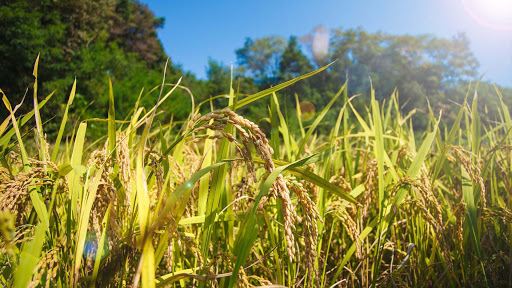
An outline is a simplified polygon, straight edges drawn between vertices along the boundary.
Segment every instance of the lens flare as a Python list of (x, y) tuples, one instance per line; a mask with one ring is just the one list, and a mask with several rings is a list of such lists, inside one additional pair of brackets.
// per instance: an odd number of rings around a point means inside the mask
[(300, 117), (302, 121), (308, 121), (312, 120), (315, 116), (316, 112), (316, 109), (314, 104), (308, 101), (303, 101), (299, 103), (300, 110), (301, 112)]
[[(100, 243), (100, 238), (97, 238), (96, 233), (93, 231), (89, 231), (87, 234), (84, 249), (83, 255), (88, 259), (93, 260), (97, 259), (96, 258), (98, 247), (99, 241)], [(103, 259), (108, 256), (109, 252), (108, 237), (107, 235), (103, 246), (103, 250), (100, 258)]]
[(466, 11), (475, 21), (484, 26), (492, 29), (499, 30), (512, 30), (512, 0), (461, 0), (463, 6)]
[(313, 56), (317, 62), (317, 63), (321, 63), (322, 62), (326, 59), (328, 55), (329, 41), (329, 36), (330, 32), (329, 29), (325, 28), (325, 27), (321, 25), (314, 28), (312, 43), (312, 48)]

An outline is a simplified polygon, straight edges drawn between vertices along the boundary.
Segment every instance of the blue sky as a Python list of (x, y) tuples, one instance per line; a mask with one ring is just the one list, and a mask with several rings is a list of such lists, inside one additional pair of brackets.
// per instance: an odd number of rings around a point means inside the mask
[(159, 17), (165, 17), (165, 27), (158, 32), (166, 53), (170, 56), (173, 63), (182, 65), (185, 70), (193, 72), (200, 78), (204, 78), (209, 57), (227, 64), (236, 63), (235, 50), (243, 46), (246, 37), (257, 38), (272, 35), (279, 35), (287, 38), (291, 35), (302, 36), (311, 32), (314, 27), (321, 24), (328, 28), (341, 28), (345, 29), (361, 27), (368, 32), (380, 31), (391, 34), (432, 34), (439, 37), (450, 38), (458, 32), (465, 32), (471, 42), (470, 47), (480, 62), (479, 73), (487, 75), (483, 78), (501, 85), (512, 87), (512, 9), (512, 0), (432, 0), (428, 1), (412, 0), (275, 0), (261, 0), (255, 1), (243, 0), (233, 1), (215, 0), (207, 1), (185, 0), (142, 0)]

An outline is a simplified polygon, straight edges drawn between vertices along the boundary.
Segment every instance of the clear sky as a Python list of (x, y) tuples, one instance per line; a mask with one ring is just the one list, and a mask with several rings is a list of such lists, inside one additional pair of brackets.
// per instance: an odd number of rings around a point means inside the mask
[(186, 70), (194, 73), (201, 78), (205, 78), (207, 65), (209, 57), (229, 65), (236, 62), (235, 50), (242, 47), (246, 37), (256, 38), (272, 35), (279, 35), (287, 38), (291, 35), (302, 36), (311, 32), (315, 26), (321, 24), (328, 28), (341, 28), (345, 29), (361, 27), (368, 32), (380, 31), (391, 34), (432, 34), (439, 37), (450, 38), (458, 32), (465, 32), (471, 42), (470, 47), (480, 62), (479, 74), (486, 74), (484, 79), (506, 86), (512, 87), (512, 0), (334, 0), (260, 0), (256, 1), (244, 0), (211, 0), (207, 1), (187, 0), (141, 0), (159, 17), (165, 17), (165, 27), (158, 32), (166, 52), (175, 64), (180, 64)]

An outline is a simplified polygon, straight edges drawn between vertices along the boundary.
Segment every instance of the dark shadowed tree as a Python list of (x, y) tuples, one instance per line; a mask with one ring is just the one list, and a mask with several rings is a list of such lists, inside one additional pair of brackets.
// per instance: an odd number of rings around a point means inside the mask
[(244, 44), (244, 47), (236, 50), (236, 53), (239, 65), (244, 68), (249, 76), (253, 76), (258, 84), (264, 85), (275, 84), (278, 79), (279, 63), (283, 52), (286, 46), (286, 42), (281, 36), (271, 36), (254, 40), (247, 38)]
[[(163, 19), (155, 17), (148, 7), (136, 1), (118, 0), (92, 0), (78, 1), (27, 0), (23, 1), (2, 1), (0, 11), (0, 87), (13, 105), (19, 103), (26, 89), (33, 83), (32, 70), (36, 57), (40, 52), (39, 71), (39, 97), (43, 98), (53, 90), (57, 91), (41, 112), (43, 121), (58, 115), (69, 94), (69, 90), (76, 76), (77, 88), (75, 102), (71, 110), (70, 119), (84, 112), (81, 117), (106, 117), (108, 101), (108, 78), (112, 78), (116, 100), (116, 115), (123, 118), (134, 104), (143, 86), (147, 91), (161, 82), (162, 72), (166, 56), (156, 33), (157, 29), (163, 26)], [(190, 104), (185, 92), (179, 88), (175, 97), (165, 103), (166, 109), (180, 117), (186, 117)], [(198, 81), (191, 73), (181, 82), (201, 95), (205, 94), (203, 81)], [(174, 82), (184, 73), (180, 67), (170, 66), (167, 75), (170, 82)], [(20, 111), (21, 114), (31, 109), (30, 100)], [(54, 122), (58, 124), (59, 118), (47, 125), (47, 133), (52, 131)], [(158, 95), (151, 95), (143, 100), (153, 103)], [(7, 109), (0, 109), (0, 118), (6, 117)], [(82, 111), (90, 102), (95, 102), (86, 112)]]
[(116, 12), (113, 18), (113, 23), (109, 28), (109, 41), (113, 41), (119, 43), (126, 52), (135, 53), (140, 56), (142, 60), (152, 67), (160, 65), (165, 59), (165, 55), (161, 43), (157, 37), (157, 29), (163, 27), (164, 23), (164, 18), (156, 18), (146, 5), (139, 2), (135, 2), (127, 0), (119, 0), (116, 6)]
[(304, 55), (299, 46), (296, 36), (291, 36), (288, 42), (287, 46), (282, 55), (281, 60), (279, 63), (279, 76), (281, 81), (286, 81), (296, 77), (302, 74), (310, 72), (313, 68), (311, 64), (309, 59)]

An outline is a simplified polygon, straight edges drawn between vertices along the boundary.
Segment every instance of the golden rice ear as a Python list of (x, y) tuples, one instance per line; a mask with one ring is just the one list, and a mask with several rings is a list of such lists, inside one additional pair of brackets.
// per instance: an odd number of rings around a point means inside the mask
[[(224, 126), (217, 124), (210, 124), (211, 119), (215, 122), (224, 121), (233, 125), (242, 139), (243, 146), (236, 145), (237, 150), (241, 155), (245, 162), (251, 175), (255, 178), (254, 171), (254, 165), (248, 143), (252, 143), (256, 152), (264, 162), (264, 167), (268, 172), (272, 172), (275, 167), (272, 157), (273, 151), (265, 134), (260, 130), (259, 126), (234, 112), (228, 109), (214, 111), (198, 118), (198, 122), (206, 123), (196, 128), (200, 130), (207, 129), (222, 130)], [(282, 209), (284, 220), (284, 226), (287, 243), (287, 251), (291, 262), (294, 258), (295, 252), (295, 242), (293, 232), (295, 229), (295, 223), (297, 216), (290, 197), (290, 193), (287, 186), (286, 181), (280, 174), (272, 186), (271, 195), (274, 198), (281, 198), (283, 205)], [(230, 134), (221, 132), (222, 136), (226, 137), (229, 141), (237, 143), (235, 138)]]
[(312, 285), (313, 279), (318, 279), (318, 269), (316, 269), (315, 263), (317, 255), (316, 251), (317, 247), (318, 231), (317, 222), (318, 220), (323, 223), (315, 203), (309, 198), (308, 191), (304, 186), (304, 181), (298, 181), (293, 177), (286, 178), (288, 187), (291, 191), (297, 195), (300, 204), (304, 211), (304, 216), (302, 220), (302, 225), (305, 247), (304, 260), (305, 266), (308, 271), (308, 285)]

